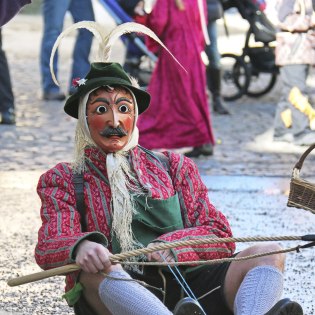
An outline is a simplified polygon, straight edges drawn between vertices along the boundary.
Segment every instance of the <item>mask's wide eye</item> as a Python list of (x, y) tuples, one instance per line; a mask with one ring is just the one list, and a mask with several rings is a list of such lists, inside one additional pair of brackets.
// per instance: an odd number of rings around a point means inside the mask
[(98, 106), (96, 109), (96, 113), (101, 114), (106, 113), (108, 110), (105, 106), (101, 105), (102, 106)]
[(130, 109), (127, 105), (123, 104), (119, 106), (118, 109), (120, 112), (125, 113), (130, 112)]

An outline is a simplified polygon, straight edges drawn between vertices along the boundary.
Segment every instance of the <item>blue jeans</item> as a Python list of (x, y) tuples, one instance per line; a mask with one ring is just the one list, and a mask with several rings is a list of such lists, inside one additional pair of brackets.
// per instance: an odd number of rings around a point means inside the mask
[(216, 20), (209, 22), (208, 23), (207, 27), (210, 40), (210, 45), (206, 45), (205, 50), (209, 60), (210, 65), (209, 63), (210, 68), (216, 69), (220, 69), (220, 54), (218, 49), (217, 40), (218, 40)]
[[(94, 21), (94, 14), (91, 0), (44, 0), (42, 8), (43, 9), (44, 27), (41, 49), (40, 63), (42, 80), (42, 88), (44, 92), (59, 93), (59, 88), (52, 80), (49, 67), (49, 61), (53, 45), (63, 29), (64, 18), (67, 11), (71, 13), (74, 23), (85, 20)], [(88, 72), (90, 67), (89, 58), (90, 51), (93, 37), (92, 33), (85, 29), (80, 29), (78, 33), (73, 53), (72, 73), (69, 84), (69, 92), (71, 89), (71, 83), (73, 78), (83, 78)], [(58, 55), (56, 51), (54, 62), (54, 69), (57, 79), (58, 77)]]

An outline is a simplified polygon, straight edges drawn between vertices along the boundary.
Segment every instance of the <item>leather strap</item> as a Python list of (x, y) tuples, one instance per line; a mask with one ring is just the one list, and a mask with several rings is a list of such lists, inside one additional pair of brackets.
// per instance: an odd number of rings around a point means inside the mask
[(77, 174), (73, 174), (73, 181), (75, 189), (76, 205), (77, 210), (80, 214), (81, 219), (80, 220), (81, 224), (81, 228), (82, 232), (87, 230), (87, 226), (85, 218), (85, 211), (84, 192), (84, 180), (83, 173), (78, 173), (80, 174), (75, 173)]

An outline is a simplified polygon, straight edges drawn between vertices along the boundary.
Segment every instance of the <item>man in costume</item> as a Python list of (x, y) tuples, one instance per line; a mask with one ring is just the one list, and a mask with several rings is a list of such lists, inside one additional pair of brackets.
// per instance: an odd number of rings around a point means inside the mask
[[(76, 131), (76, 155), (73, 163), (60, 163), (42, 175), (37, 188), (42, 203), (41, 210), (42, 225), (39, 231), (35, 255), (37, 262), (44, 270), (76, 262), (81, 268), (81, 272), (73, 272), (66, 277), (66, 299), (69, 305), (74, 306), (76, 314), (138, 314), (183, 314), (174, 309), (181, 298), (182, 289), (172, 272), (155, 266), (127, 265), (113, 264), (109, 258), (113, 254), (175, 241), (202, 239), (206, 237), (219, 238), (232, 236), (228, 220), (209, 201), (207, 189), (201, 180), (197, 167), (190, 158), (168, 151), (158, 153), (148, 150), (138, 145), (137, 117), (150, 105), (150, 95), (144, 91), (127, 75), (119, 64), (107, 62), (92, 63), (86, 78), (76, 80), (76, 92), (66, 101), (65, 112), (78, 120)], [(201, 266), (191, 265), (180, 268), (183, 278), (200, 303), (206, 314), (303, 315), (303, 310), (299, 304), (288, 299), (281, 299), (283, 283), (284, 254), (277, 254), (244, 261)], [(235, 243), (219, 243), (176, 247), (137, 257), (133, 260), (139, 263), (143, 261), (174, 262), (209, 260), (231, 257), (235, 249)], [(253, 246), (235, 255), (237, 258), (273, 250), (279, 250), (279, 246), (275, 244)], [(83, 192), (84, 214), (79, 212), (79, 193), (74, 182), (80, 173), (83, 179)], [(143, 281), (151, 287), (145, 288), (138, 280)], [(162, 296), (160, 287), (167, 293)]]

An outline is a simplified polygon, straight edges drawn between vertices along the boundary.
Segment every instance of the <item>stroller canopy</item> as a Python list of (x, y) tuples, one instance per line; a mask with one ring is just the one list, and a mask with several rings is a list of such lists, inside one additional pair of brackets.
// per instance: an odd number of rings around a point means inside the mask
[(242, 17), (242, 18), (246, 19), (249, 23), (253, 33), (256, 41), (261, 41), (259, 42), (267, 43), (271, 42), (275, 40), (276, 29), (272, 23), (268, 19), (262, 10), (265, 8), (265, 2), (260, 0), (222, 0), (222, 3), (224, 10), (234, 7), (238, 10)]

